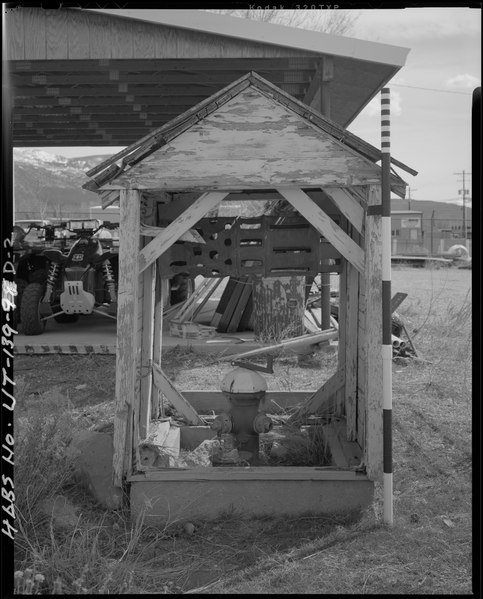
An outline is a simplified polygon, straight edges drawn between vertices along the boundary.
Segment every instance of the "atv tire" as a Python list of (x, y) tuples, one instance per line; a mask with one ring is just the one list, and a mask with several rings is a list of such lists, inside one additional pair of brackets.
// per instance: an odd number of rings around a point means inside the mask
[(15, 281), (16, 285), (17, 293), (15, 300), (15, 308), (13, 312), (13, 323), (12, 325), (15, 330), (21, 321), (20, 308), (23, 294), (25, 290), (29, 283), (24, 279), (16, 279)]
[[(55, 316), (54, 315), (54, 320), (58, 323), (63, 324), (68, 323), (72, 323), (77, 322), (78, 318), (78, 314), (67, 314), (64, 312)], [(54, 306), (52, 310), (54, 314), (61, 311), (60, 307)]]
[(29, 283), (38, 283), (43, 284), (47, 281), (48, 271), (45, 269), (37, 269), (29, 273)]
[(29, 336), (42, 334), (45, 328), (45, 321), (41, 321), (40, 304), (44, 294), (44, 286), (38, 283), (30, 283), (25, 289), (23, 293), (21, 306), (20, 307), (20, 314), (22, 326), (22, 333)]

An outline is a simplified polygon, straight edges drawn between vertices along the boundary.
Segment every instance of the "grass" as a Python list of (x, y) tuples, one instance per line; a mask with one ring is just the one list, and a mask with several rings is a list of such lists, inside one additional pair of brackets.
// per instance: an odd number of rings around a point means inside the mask
[[(16, 358), (16, 497), (18, 533), (15, 544), (16, 589), (23, 594), (122, 594), (145, 593), (170, 594), (190, 593), (205, 594), (472, 594), (472, 584), (471, 325), (470, 272), (451, 269), (434, 270), (402, 268), (393, 270), (393, 290), (410, 293), (398, 310), (407, 326), (422, 361), (404, 359), (393, 363), (394, 527), (388, 528), (382, 524), (382, 487), (377, 483), (374, 504), (362, 515), (352, 514), (331, 518), (306, 514), (296, 518), (246, 518), (230, 512), (211, 522), (194, 521), (194, 532), (186, 530), (182, 522), (170, 522), (161, 528), (147, 527), (142, 518), (133, 522), (125, 511), (108, 512), (98, 509), (73, 480), (71, 464), (64, 450), (74, 430), (95, 426), (107, 420), (112, 409), (114, 360), (112, 356), (24, 356)], [(202, 355), (178, 350), (163, 355), (163, 366), (182, 388), (218, 388), (219, 382), (231, 366)], [(335, 363), (334, 354), (319, 352), (309, 367), (301, 368), (295, 355), (282, 357), (275, 362), (275, 374), (266, 375), (271, 389), (302, 389), (320, 386), (330, 375)], [(71, 525), (62, 526), (42, 508), (43, 501), (61, 495), (75, 508)]]

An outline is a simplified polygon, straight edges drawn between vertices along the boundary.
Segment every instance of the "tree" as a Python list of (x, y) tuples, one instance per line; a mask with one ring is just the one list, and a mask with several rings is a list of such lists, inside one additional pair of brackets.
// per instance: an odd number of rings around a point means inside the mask
[(336, 35), (347, 35), (353, 32), (354, 26), (359, 14), (356, 10), (313, 10), (295, 9), (289, 10), (267, 9), (207, 9), (207, 12), (215, 13), (261, 21), (282, 25), (313, 30)]

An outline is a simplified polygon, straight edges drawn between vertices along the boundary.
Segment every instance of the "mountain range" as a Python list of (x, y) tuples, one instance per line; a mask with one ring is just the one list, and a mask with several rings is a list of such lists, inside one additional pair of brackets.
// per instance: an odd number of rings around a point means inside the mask
[[(16, 219), (58, 217), (56, 218), (84, 217), (89, 215), (89, 207), (101, 204), (98, 195), (82, 189), (82, 185), (89, 180), (84, 173), (108, 158), (106, 154), (72, 158), (51, 154), (40, 150), (28, 148), (16, 148), (13, 153), (14, 163), (14, 189), (15, 215)], [(393, 199), (391, 203), (393, 210), (405, 210), (409, 209), (423, 212), (423, 219), (430, 219), (434, 212), (434, 219), (460, 220), (463, 218), (461, 204), (456, 204), (460, 199), (441, 202)], [(471, 208), (466, 207), (466, 219), (471, 222)]]
[(13, 153), (14, 169), (14, 203), (16, 219), (59, 217), (78, 217), (89, 216), (89, 207), (101, 204), (97, 194), (82, 189), (82, 185), (89, 180), (84, 173), (109, 157), (105, 155), (100, 155), (72, 158), (52, 154), (39, 150), (27, 148), (16, 148)]

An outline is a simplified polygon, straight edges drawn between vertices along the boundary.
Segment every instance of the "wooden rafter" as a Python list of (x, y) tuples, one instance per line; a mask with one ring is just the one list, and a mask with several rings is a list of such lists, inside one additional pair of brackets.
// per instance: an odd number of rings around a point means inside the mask
[(277, 191), (291, 203), (297, 211), (301, 214), (350, 262), (355, 266), (360, 273), (364, 273), (364, 252), (330, 217), (317, 206), (305, 192), (298, 188), (292, 188), (290, 189), (278, 189)]

